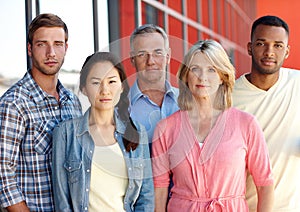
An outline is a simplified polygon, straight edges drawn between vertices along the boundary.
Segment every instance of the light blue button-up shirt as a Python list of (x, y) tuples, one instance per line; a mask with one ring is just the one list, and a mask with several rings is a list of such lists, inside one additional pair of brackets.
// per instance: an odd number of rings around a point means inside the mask
[[(53, 179), (53, 191), (54, 195), (55, 211), (87, 211), (88, 209), (91, 172), (92, 157), (94, 152), (94, 143), (89, 132), (88, 124), (90, 109), (80, 118), (74, 119), (60, 124), (53, 132), (53, 169), (52, 173)], [(146, 133), (144, 127), (135, 123), (140, 135), (140, 142), (137, 148), (133, 151), (127, 152), (123, 143), (123, 137), (126, 126), (115, 113), (115, 122), (116, 126), (115, 137), (123, 153), (129, 178), (127, 190), (124, 199), (124, 208), (127, 212), (136, 211), (145, 211), (150, 212), (154, 211), (154, 189), (152, 175), (151, 163)]]
[(160, 120), (167, 117), (175, 112), (179, 109), (177, 102), (177, 97), (178, 99), (179, 92), (178, 88), (172, 87), (170, 83), (166, 80), (165, 86), (166, 90), (163, 101), (161, 107), (156, 104), (146, 95), (142, 93), (138, 86), (137, 79), (130, 89), (129, 95), (130, 105), (130, 115), (132, 119), (140, 123), (145, 126), (148, 136), (150, 149), (151, 147), (152, 139), (155, 127)]

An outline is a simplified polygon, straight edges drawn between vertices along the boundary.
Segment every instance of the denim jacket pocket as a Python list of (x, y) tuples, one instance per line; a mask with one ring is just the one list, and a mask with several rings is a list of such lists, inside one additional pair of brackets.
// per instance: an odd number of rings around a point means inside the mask
[(132, 163), (133, 169), (132, 175), (133, 179), (140, 180), (144, 179), (143, 178), (143, 175), (144, 163), (142, 159), (136, 159), (138, 160), (134, 160)]
[(48, 120), (50, 121), (44, 121), (40, 123), (35, 123), (34, 139), (34, 148), (37, 153), (42, 154), (47, 154), (51, 153), (52, 143), (52, 131), (56, 125), (57, 124), (56, 121), (52, 120)]
[(82, 164), (82, 162), (77, 160), (69, 160), (71, 161), (66, 161), (64, 164), (64, 168), (66, 169), (68, 177), (68, 181), (71, 183), (75, 183), (75, 182), (79, 181), (80, 171)]

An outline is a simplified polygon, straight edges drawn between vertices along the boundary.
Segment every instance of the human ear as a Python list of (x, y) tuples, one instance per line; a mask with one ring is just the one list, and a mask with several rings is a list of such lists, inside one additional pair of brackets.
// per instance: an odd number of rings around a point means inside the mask
[(287, 45), (287, 47), (285, 55), (285, 59), (287, 59), (289, 55), (290, 49), (290, 45)]
[(30, 43), (28, 41), (27, 47), (27, 51), (29, 56), (31, 57), (32, 55), (32, 47)]
[(84, 86), (81, 91), (86, 97), (87, 95), (86, 88)]
[(124, 90), (123, 84), (120, 89), (120, 94), (122, 94)]
[(251, 47), (252, 43), (250, 42), (249, 41), (247, 45), (248, 55), (252, 56), (252, 45)]
[(135, 66), (134, 53), (132, 52), (130, 52), (130, 60), (132, 65)]
[(65, 43), (65, 52), (67, 52), (68, 47), (68, 43)]
[(170, 62), (171, 56), (171, 48), (169, 48), (167, 52), (166, 59), (167, 57), (167, 64), (171, 63)]

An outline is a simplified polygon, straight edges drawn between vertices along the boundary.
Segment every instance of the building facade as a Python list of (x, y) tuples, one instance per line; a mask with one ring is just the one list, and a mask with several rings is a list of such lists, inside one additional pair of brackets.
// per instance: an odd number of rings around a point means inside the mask
[(119, 53), (125, 63), (126, 69), (130, 75), (134, 73), (133, 68), (130, 63), (129, 56), (130, 49), (129, 42), (129, 36), (135, 27), (147, 23), (153, 23), (162, 26), (170, 37), (170, 44), (172, 51), (170, 69), (170, 74), (175, 75), (182, 60), (184, 55), (192, 44), (201, 39), (214, 39), (218, 41), (223, 45), (230, 57), (232, 62), (236, 68), (237, 77), (250, 69), (250, 58), (247, 53), (246, 45), (249, 40), (251, 25), (256, 16), (256, 1), (240, 0), (149, 0), (134, 0), (130, 1), (124, 0), (108, 0), (110, 36), (111, 49)]
[[(279, 1), (263, 0), (259, 1), (239, 0), (72, 0), (72, 8), (68, 0), (18, 0), (10, 1), (6, 0), (0, 3), (1, 25), (6, 31), (16, 33), (1, 33), (0, 39), (10, 42), (4, 42), (3, 50), (0, 54), (2, 61), (0, 72), (4, 80), (14, 72), (14, 78), (20, 78), (26, 72), (26, 52), (27, 46), (25, 38), (28, 25), (35, 16), (40, 13), (50, 12), (59, 15), (68, 25), (70, 34), (69, 41), (69, 47), (63, 69), (72, 72), (79, 72), (86, 57), (96, 51), (111, 51), (120, 56), (130, 79), (135, 80), (135, 71), (129, 60), (130, 47), (129, 40), (130, 35), (137, 26), (147, 23), (151, 23), (162, 26), (170, 37), (170, 45), (172, 50), (168, 76), (172, 81), (176, 81), (175, 76), (184, 55), (192, 44), (201, 39), (215, 39), (223, 45), (230, 57), (233, 64), (236, 68), (236, 77), (250, 70), (251, 58), (247, 53), (246, 47), (250, 37), (251, 24), (256, 18), (262, 15), (276, 15), (286, 20), (290, 27), (290, 34), (291, 54), (284, 64), (285, 67), (300, 69), (300, 63), (298, 59), (299, 45), (298, 39), (299, 29), (297, 20), (298, 14), (297, 9), (300, 4), (297, 0)], [(5, 21), (8, 16), (15, 17), (9, 22)], [(14, 57), (7, 50), (12, 49)], [(27, 64), (27, 70), (31, 65)], [(74, 84), (79, 82), (75, 79)], [(12, 37), (17, 34), (17, 38)], [(14, 61), (16, 57), (18, 62)]]

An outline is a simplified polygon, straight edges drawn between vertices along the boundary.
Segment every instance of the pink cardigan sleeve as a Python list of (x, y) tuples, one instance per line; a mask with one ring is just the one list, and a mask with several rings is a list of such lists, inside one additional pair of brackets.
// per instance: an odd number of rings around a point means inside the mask
[(152, 165), (154, 181), (154, 186), (157, 187), (168, 187), (169, 185), (170, 165), (168, 153), (168, 147), (167, 143), (166, 134), (167, 133), (166, 128), (162, 128), (161, 126), (166, 126), (166, 125), (162, 123), (166, 121), (167, 120), (164, 120), (158, 124), (154, 132), (153, 140), (152, 145)]
[(264, 135), (262, 130), (259, 125), (255, 117), (251, 123), (250, 121), (250, 126), (248, 127), (249, 131), (248, 142), (247, 144), (248, 148), (247, 167), (249, 171), (253, 178), (254, 182), (256, 186), (265, 186), (272, 185), (274, 182), (271, 165), (270, 162), (268, 150)]

